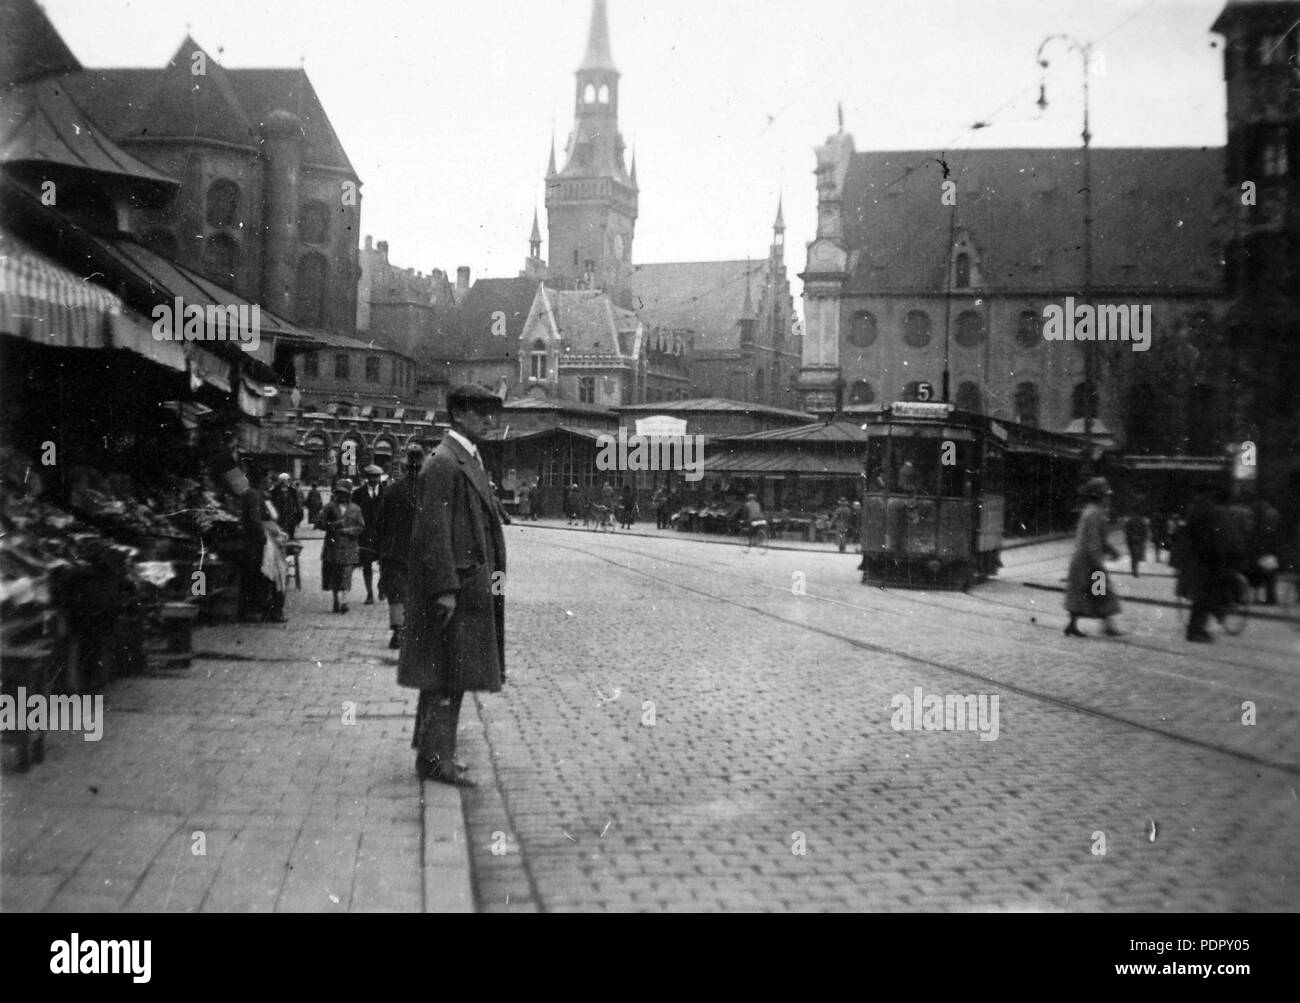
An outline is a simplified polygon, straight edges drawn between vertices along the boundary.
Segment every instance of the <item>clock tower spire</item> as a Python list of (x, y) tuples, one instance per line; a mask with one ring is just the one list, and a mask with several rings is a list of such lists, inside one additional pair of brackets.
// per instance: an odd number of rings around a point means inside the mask
[(566, 148), (564, 168), (547, 177), (546, 209), (548, 215), (550, 274), (588, 283), (591, 287), (622, 294), (630, 267), (638, 208), (637, 186), (625, 163), (625, 144), (617, 126), (620, 78), (612, 57), (606, 0), (594, 0), (586, 52), (575, 76), (575, 123)]

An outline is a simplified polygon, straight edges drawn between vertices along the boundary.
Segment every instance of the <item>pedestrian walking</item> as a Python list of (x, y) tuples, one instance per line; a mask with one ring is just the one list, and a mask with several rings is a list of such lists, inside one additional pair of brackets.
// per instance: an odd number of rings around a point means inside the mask
[(308, 523), (314, 528), (319, 528), (320, 514), (324, 507), (324, 503), (317, 483), (313, 482), (304, 503), (307, 514)]
[[(385, 488), (382, 483), (383, 469), (373, 464), (364, 469), (368, 482), (355, 489), (352, 499), (360, 509), (366, 526), (359, 540), (358, 563), (361, 569), (366, 592), (365, 605), (373, 605), (375, 601), (372, 565), (379, 560), (379, 543), (376, 531), (379, 507)], [(384, 598), (381, 586), (380, 599)]]
[(1264, 604), (1272, 606), (1277, 605), (1277, 584), (1281, 563), (1282, 537), (1280, 512), (1265, 500), (1259, 499), (1254, 508), (1254, 531), (1250, 546), (1251, 567), (1250, 584), (1257, 594), (1262, 589), (1264, 593)]
[(1148, 519), (1137, 512), (1132, 512), (1124, 522), (1124, 534), (1127, 548), (1129, 552), (1132, 576), (1136, 578), (1140, 577), (1139, 566), (1144, 559), (1150, 532), (1150, 525)]
[(831, 520), (835, 533), (838, 548), (841, 553), (846, 551), (852, 517), (852, 511), (846, 498), (841, 497), (838, 501)]
[(760, 537), (760, 531), (765, 531), (767, 527), (766, 519), (761, 506), (757, 499), (756, 493), (749, 493), (743, 506), (742, 511), (748, 533), (749, 546), (753, 547)]
[(412, 530), (418, 478), (426, 458), (424, 450), (417, 444), (408, 449), (402, 477), (385, 491), (379, 507), (377, 531), (380, 548), (380, 586), (388, 601), (390, 627), (392, 632), (388, 648), (395, 650), (400, 648), (403, 640)]
[(656, 528), (661, 530), (667, 527), (668, 514), (667, 513), (667, 492), (663, 486), (657, 488), (652, 497), (652, 505), (654, 509), (656, 517)]
[(1233, 600), (1239, 546), (1232, 518), (1226, 508), (1216, 504), (1204, 493), (1197, 492), (1189, 503), (1185, 525), (1174, 542), (1170, 563), (1178, 570), (1177, 595), (1190, 601), (1191, 611), (1185, 639), (1196, 643), (1211, 643), (1213, 639), (1206, 627), (1211, 614), (1220, 620)]
[(574, 482), (565, 494), (564, 502), (565, 514), (570, 526), (576, 525), (582, 519), (585, 509), (584, 501), (578, 484)]
[(618, 508), (618, 520), (625, 530), (631, 530), (637, 515), (637, 505), (635, 491), (631, 484), (624, 484)]
[(502, 525), (478, 447), (494, 423), (504, 402), (480, 387), (460, 386), (447, 397), (452, 427), (424, 468), (418, 480), (411, 546), (407, 620), (399, 663), (398, 685), (420, 690), (412, 745), (417, 749), (416, 769), (420, 778), (462, 787), (474, 787), (455, 758), (456, 732), (465, 692), (500, 692), (505, 682), (504, 632), (506, 551)]
[(322, 552), (322, 589), (333, 593), (333, 613), (346, 614), (350, 611), (346, 600), (351, 589), (353, 571), (359, 561), (359, 540), (365, 528), (365, 521), (360, 509), (353, 501), (353, 485), (349, 479), (343, 478), (336, 484), (332, 501), (326, 505), (321, 514), (321, 527), (326, 532)]
[(532, 490), (529, 485), (523, 483), (518, 490), (517, 495), (517, 512), (518, 516), (521, 521), (527, 521), (531, 518), (532, 512)]
[(1120, 604), (1105, 567), (1105, 560), (1118, 558), (1118, 553), (1106, 540), (1112, 492), (1105, 478), (1093, 478), (1080, 491), (1086, 503), (1079, 521), (1074, 550), (1069, 567), (1064, 607), (1071, 617), (1064, 632), (1066, 636), (1079, 637), (1087, 636), (1076, 626), (1079, 619), (1102, 619), (1105, 623), (1105, 633), (1112, 637), (1123, 636), (1111, 619), (1120, 612)]
[(241, 532), (243, 547), (237, 616), (243, 622), (286, 622), (283, 612), (287, 571), (281, 540), (284, 534), (277, 523), (278, 514), (265, 493), (267, 471), (255, 466), (247, 471), (249, 487), (241, 496)]
[(302, 507), (300, 495), (291, 482), (289, 473), (281, 473), (270, 494), (270, 500), (277, 512), (277, 523), (290, 540), (294, 539), (296, 528), (302, 519)]

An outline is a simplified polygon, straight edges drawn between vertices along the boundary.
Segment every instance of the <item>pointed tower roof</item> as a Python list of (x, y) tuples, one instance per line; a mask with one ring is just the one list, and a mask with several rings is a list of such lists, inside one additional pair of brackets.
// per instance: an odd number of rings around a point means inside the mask
[(554, 134), (552, 134), (549, 159), (546, 176), (549, 178), (557, 174), (556, 164), (555, 143)]
[(33, 0), (0, 0), (0, 9), (4, 14), (5, 30), (0, 38), (0, 86), (6, 86), (62, 73), (78, 71), (82, 68), (44, 12)]
[(617, 71), (612, 59), (609, 34), (607, 13), (605, 0), (593, 0), (593, 9), (586, 55), (578, 71), (598, 70), (613, 72)]
[[(157, 77), (155, 94), (145, 110), (143, 122), (151, 136), (176, 137), (201, 137), (246, 146), (256, 142), (255, 133), (244, 108), (233, 90), (227, 71), (188, 34), (165, 68)], [(202, 73), (194, 74), (195, 67), (201, 67)], [(201, 62), (194, 57), (201, 53)]]
[(542, 239), (540, 231), (538, 213), (535, 207), (534, 217), (530, 239), (530, 243), (540, 243)]
[(778, 210), (775, 222), (773, 228), (775, 232), (782, 233), (786, 230), (783, 215), (783, 194), (779, 197), (778, 206)]
[(634, 188), (638, 188), (637, 179), (636, 154), (634, 148), (633, 150), (631, 160), (630, 179)]

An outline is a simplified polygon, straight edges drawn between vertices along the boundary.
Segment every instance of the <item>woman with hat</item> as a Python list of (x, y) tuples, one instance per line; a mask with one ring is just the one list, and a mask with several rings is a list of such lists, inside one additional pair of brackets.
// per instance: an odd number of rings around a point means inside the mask
[(352, 573), (359, 560), (359, 540), (365, 529), (365, 521), (359, 506), (352, 500), (353, 484), (345, 478), (338, 481), (335, 487), (332, 501), (328, 503), (321, 515), (321, 525), (326, 533), (322, 553), (322, 589), (333, 593), (333, 613), (348, 614), (349, 606), (339, 598), (346, 598), (351, 588)]
[(1105, 633), (1112, 637), (1123, 636), (1110, 619), (1121, 611), (1118, 597), (1114, 594), (1105, 565), (1106, 559), (1118, 559), (1119, 553), (1107, 542), (1107, 530), (1112, 492), (1105, 478), (1093, 478), (1080, 491), (1086, 503), (1079, 521), (1074, 550), (1069, 567), (1064, 607), (1070, 615), (1070, 621), (1064, 632), (1066, 636), (1077, 637), (1087, 636), (1077, 626), (1078, 619), (1102, 619), (1105, 623)]

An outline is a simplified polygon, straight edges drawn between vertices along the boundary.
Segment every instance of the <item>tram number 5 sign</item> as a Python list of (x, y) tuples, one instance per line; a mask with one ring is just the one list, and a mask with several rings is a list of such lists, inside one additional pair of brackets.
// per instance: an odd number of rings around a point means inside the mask
[(933, 385), (925, 382), (922, 382), (917, 385), (917, 400), (922, 403), (934, 401), (934, 389)]

